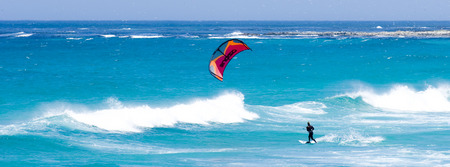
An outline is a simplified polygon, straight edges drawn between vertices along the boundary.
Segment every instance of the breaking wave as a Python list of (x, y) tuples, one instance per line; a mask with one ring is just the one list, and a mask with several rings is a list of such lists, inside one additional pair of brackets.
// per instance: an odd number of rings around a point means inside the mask
[(442, 85), (437, 87), (429, 86), (424, 90), (416, 90), (408, 86), (404, 85), (394, 85), (389, 91), (385, 92), (377, 92), (370, 88), (353, 93), (347, 94), (345, 95), (354, 98), (361, 97), (364, 102), (372, 106), (386, 110), (396, 112), (450, 112), (450, 85)]
[(185, 123), (206, 125), (210, 123), (237, 123), (258, 118), (258, 115), (247, 111), (244, 107), (244, 96), (240, 93), (228, 93), (213, 99), (200, 99), (188, 104), (180, 104), (165, 108), (157, 108), (146, 105), (136, 106), (124, 106), (120, 104), (115, 104), (115, 107), (107, 109), (81, 113), (71, 110), (66, 111), (68, 115), (77, 121), (103, 129), (113, 131), (141, 132), (142, 128), (165, 127), (171, 127), (178, 123)]
[(69, 127), (86, 130), (84, 125), (112, 132), (142, 132), (145, 128), (164, 127), (172, 127), (178, 124), (194, 124), (207, 125), (213, 123), (238, 123), (259, 118), (257, 114), (247, 111), (244, 106), (244, 95), (238, 92), (226, 93), (215, 98), (209, 99), (197, 99), (189, 103), (183, 104), (179, 104), (167, 107), (154, 107), (147, 105), (127, 106), (115, 98), (111, 98), (107, 99), (108, 107), (104, 109), (93, 110), (83, 106), (66, 105), (61, 107), (60, 104), (56, 104), (52, 107), (48, 107), (48, 112), (43, 118), (39, 118), (24, 124), (10, 125), (4, 126), (0, 128), (0, 134), (6, 134), (25, 133), (29, 130), (45, 129), (48, 124), (56, 124), (60, 126), (66, 126), (61, 124), (70, 123)]

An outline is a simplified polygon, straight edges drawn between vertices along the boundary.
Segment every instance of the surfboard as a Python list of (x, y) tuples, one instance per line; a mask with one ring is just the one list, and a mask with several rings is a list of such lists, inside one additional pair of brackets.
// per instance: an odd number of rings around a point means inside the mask
[(306, 141), (298, 140), (300, 143), (305, 144), (314, 144), (314, 142), (307, 143), (309, 142)]

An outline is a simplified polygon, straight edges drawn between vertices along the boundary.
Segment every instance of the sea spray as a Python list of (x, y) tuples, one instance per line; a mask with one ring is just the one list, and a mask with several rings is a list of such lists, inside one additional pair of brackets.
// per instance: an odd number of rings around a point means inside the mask
[(210, 123), (237, 123), (258, 118), (257, 114), (247, 111), (244, 106), (244, 96), (240, 93), (234, 92), (232, 93), (228, 93), (212, 99), (198, 99), (190, 103), (184, 104), (180, 104), (164, 108), (156, 108), (148, 105), (132, 106), (123, 106), (121, 103), (114, 99), (109, 99), (108, 101), (113, 107), (106, 109), (84, 112), (78, 112), (73, 110), (69, 110), (68, 115), (77, 121), (103, 129), (110, 131), (141, 132), (142, 128), (165, 127), (171, 127), (179, 123), (199, 124), (206, 125)]
[(405, 85), (395, 85), (387, 92), (375, 92), (369, 89), (363, 90), (353, 93), (347, 95), (353, 98), (362, 97), (363, 101), (375, 107), (395, 112), (450, 112), (450, 103), (449, 99), (450, 95), (450, 86), (444, 85), (437, 87), (429, 86), (424, 90), (415, 90)]

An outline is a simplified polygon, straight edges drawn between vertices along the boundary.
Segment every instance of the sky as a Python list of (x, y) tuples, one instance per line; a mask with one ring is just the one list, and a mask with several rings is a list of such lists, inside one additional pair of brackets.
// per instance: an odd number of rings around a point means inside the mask
[(223, 20), (283, 20), (306, 21), (316, 20), (317, 21), (377, 21), (408, 20), (415, 21), (419, 20), (444, 21), (450, 21), (450, 0), (0, 0), (0, 20), (189, 20), (193, 21), (210, 20), (222, 21)]

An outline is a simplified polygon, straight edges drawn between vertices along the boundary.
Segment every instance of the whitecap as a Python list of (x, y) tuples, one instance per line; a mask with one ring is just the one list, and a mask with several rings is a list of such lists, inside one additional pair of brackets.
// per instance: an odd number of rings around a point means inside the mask
[(213, 123), (238, 123), (258, 118), (257, 114), (247, 111), (244, 107), (244, 98), (242, 94), (234, 92), (225, 94), (213, 99), (198, 99), (190, 103), (184, 104), (180, 104), (164, 108), (156, 108), (148, 105), (132, 106), (123, 106), (120, 102), (113, 98), (108, 100), (111, 106), (109, 108), (100, 110), (83, 112), (77, 111), (74, 109), (66, 110), (67, 114), (76, 121), (110, 131), (137, 132), (141, 132), (143, 128), (164, 127), (172, 127), (179, 123), (197, 124), (206, 125)]
[(33, 35), (32, 33), (18, 32), (19, 33), (15, 33), (15, 37), (29, 37)]
[(72, 37), (68, 38), (65, 39), (69, 40), (81, 40), (83, 38), (75, 38)]
[(108, 98), (104, 103), (108, 105), (103, 109), (93, 110), (83, 105), (56, 102), (47, 104), (40, 109), (45, 111), (44, 115), (22, 124), (15, 124), (4, 126), (0, 126), (0, 135), (11, 135), (19, 133), (26, 133), (33, 131), (45, 130), (54, 126), (60, 126), (94, 132), (120, 132), (141, 132), (145, 129), (159, 127), (173, 127), (179, 124), (194, 124), (203, 125), (241, 123), (247, 120), (253, 120), (260, 117), (256, 114), (245, 110), (244, 97), (241, 92), (228, 92), (214, 98), (206, 99), (196, 99), (189, 103), (181, 104), (165, 107), (154, 107), (147, 105), (126, 105), (114, 97)]
[(133, 35), (129, 36), (132, 38), (143, 39), (147, 39), (158, 38), (162, 38), (165, 36), (159, 35)]
[(112, 34), (111, 34), (107, 34), (105, 35), (101, 35), (102, 37), (107, 38), (112, 38), (117, 36)]
[(208, 38), (213, 39), (224, 39), (231, 38), (229, 39), (233, 38), (248, 39), (261, 39), (261, 37), (254, 34), (246, 34), (239, 31), (237, 31), (227, 34), (223, 35), (225, 36), (212, 36)]
[(450, 86), (444, 85), (437, 87), (429, 86), (424, 90), (417, 90), (413, 89), (406, 85), (394, 85), (389, 91), (385, 92), (376, 92), (372, 89), (361, 90), (357, 92), (348, 94), (347, 95), (352, 98), (361, 97), (363, 101), (372, 106), (385, 110), (395, 112), (450, 112)]

